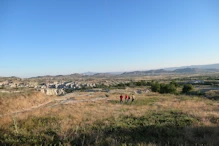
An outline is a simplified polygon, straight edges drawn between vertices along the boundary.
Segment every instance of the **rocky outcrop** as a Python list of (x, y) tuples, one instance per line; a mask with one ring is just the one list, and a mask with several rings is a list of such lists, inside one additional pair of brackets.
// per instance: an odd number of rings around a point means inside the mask
[(11, 83), (8, 85), (12, 88), (17, 88), (17, 84), (15, 83)]
[(61, 95), (64, 95), (65, 93), (66, 92), (62, 89), (57, 89), (48, 88), (44, 89), (41, 89), (41, 92), (47, 95), (59, 95), (57, 96)]
[(139, 94), (146, 93), (147, 94), (151, 92), (149, 89), (144, 89), (146, 90), (137, 90), (136, 89), (135, 94)]

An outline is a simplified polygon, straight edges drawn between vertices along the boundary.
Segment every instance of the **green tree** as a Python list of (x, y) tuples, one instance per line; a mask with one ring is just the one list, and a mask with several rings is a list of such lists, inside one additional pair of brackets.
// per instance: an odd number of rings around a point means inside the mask
[(179, 87), (179, 84), (174, 80), (169, 83), (172, 84), (176, 87)]
[(140, 83), (139, 81), (134, 84), (137, 86), (142, 86), (141, 81)]
[(142, 86), (146, 86), (147, 84), (148, 83), (144, 80), (141, 80), (141, 84)]
[(151, 82), (147, 82), (146, 85), (148, 86), (150, 86), (154, 83)]
[(167, 93), (167, 85), (163, 83), (161, 83), (160, 86), (160, 93)]
[(185, 93), (192, 91), (194, 89), (193, 85), (189, 84), (185, 84), (183, 87), (182, 92)]
[(151, 90), (154, 92), (160, 92), (160, 85), (157, 81), (156, 83), (151, 84)]
[(160, 87), (160, 93), (174, 93), (172, 94), (176, 93), (177, 89), (175, 85), (171, 83), (169, 84), (161, 84)]
[(125, 86), (130, 86), (130, 83), (126, 83)]
[(168, 85), (167, 86), (167, 93), (174, 93), (172, 94), (176, 93), (177, 89), (175, 85), (174, 84), (170, 84)]

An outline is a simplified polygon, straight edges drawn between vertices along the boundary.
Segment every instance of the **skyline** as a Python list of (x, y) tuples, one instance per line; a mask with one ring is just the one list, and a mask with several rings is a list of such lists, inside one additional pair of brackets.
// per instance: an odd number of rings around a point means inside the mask
[(13, 76), (26, 77), (46, 75), (53, 75), (92, 72), (120, 72), (140, 70), (158, 69), (162, 68), (219, 63), (219, 59), (216, 54), (219, 54), (218, 42), (219, 38), (219, 24), (218, 11), (219, 2), (215, 0), (203, 1), (194, 0), (176, 1), (169, 0), (165, 1), (158, 0), (156, 1), (132, 1), (100, 0), (90, 1), (86, 0), (76, 2), (68, 0), (63, 2), (57, 1), (34, 1), (23, 0), (19, 1), (10, 1), (2, 0), (0, 4), (0, 33), (0, 59), (0, 76)]
[[(158, 70), (163, 69), (167, 71), (173, 71), (179, 69), (184, 69), (188, 68), (201, 69), (205, 70), (206, 69), (219, 69), (219, 63), (216, 63), (212, 64), (208, 64), (192, 65), (178, 66), (170, 67), (156, 68), (139, 70), (135, 70), (121, 71), (104, 72), (94, 72), (90, 71), (84, 72), (76, 72), (64, 74), (47, 74), (32, 76), (24, 77), (12, 75), (13, 76), (0, 76), (1, 77), (13, 77), (24, 78), (28, 78), (44, 76), (57, 76), (62, 75), (66, 76), (64, 75), (80, 74), (91, 74), (89, 73), (94, 74), (102, 73), (111, 74), (120, 74), (128, 72), (143, 71), (147, 71)], [(215, 66), (215, 65), (218, 67), (209, 67), (211, 66)], [(206, 67), (203, 67), (204, 66)]]

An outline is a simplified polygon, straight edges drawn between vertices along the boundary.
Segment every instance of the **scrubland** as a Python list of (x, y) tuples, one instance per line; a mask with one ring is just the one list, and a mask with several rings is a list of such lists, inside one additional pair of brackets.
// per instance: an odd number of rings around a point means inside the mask
[[(76, 92), (67, 96), (75, 102), (60, 102), (63, 97), (45, 96), (38, 92), (16, 93), (9, 95), (0, 96), (0, 114), (12, 113), (7, 115), (0, 117), (0, 144), (5, 145), (92, 145), (202, 145), (219, 145), (219, 104), (218, 100), (211, 100), (201, 96), (186, 95), (162, 94), (150, 92), (150, 93), (135, 94), (136, 99), (132, 104), (131, 102), (119, 104), (119, 94), (130, 93), (135, 90), (135, 88), (113, 90), (107, 93), (101, 92), (88, 93)], [(32, 107), (44, 103), (51, 103), (39, 108), (30, 109)], [(29, 111), (21, 112), (14, 112), (24, 109), (29, 109)], [(91, 100), (93, 99), (102, 99), (100, 100)], [(144, 86), (141, 90), (144, 91)], [(83, 101), (82, 99), (88, 99)], [(59, 100), (54, 100), (58, 98)]]

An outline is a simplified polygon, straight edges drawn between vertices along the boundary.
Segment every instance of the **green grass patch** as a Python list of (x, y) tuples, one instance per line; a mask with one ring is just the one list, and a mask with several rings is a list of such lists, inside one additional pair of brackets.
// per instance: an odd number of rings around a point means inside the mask
[(139, 106), (148, 105), (152, 105), (157, 102), (161, 100), (159, 97), (149, 97), (151, 98), (137, 99), (131, 104), (134, 105)]
[[(146, 116), (137, 117), (132, 115), (126, 116), (121, 116), (118, 118), (113, 117), (106, 119), (103, 121), (97, 121), (92, 127), (89, 131), (85, 131), (80, 134), (78, 138), (73, 139), (71, 143), (76, 145), (80, 145), (81, 140), (84, 140), (84, 145), (116, 145), (127, 144), (136, 145), (142, 143), (147, 144), (152, 143), (164, 145), (168, 144), (171, 145), (176, 145), (183, 144), (185, 139), (185, 127), (191, 126), (198, 121), (194, 118), (179, 111), (165, 111), (167, 112), (151, 113), (144, 115)], [(83, 139), (84, 136), (87, 139)]]
[(60, 130), (60, 127), (59, 118), (55, 117), (37, 117), (33, 118), (30, 118), (25, 120), (19, 121), (18, 120), (16, 125), (17, 129), (15, 129), (15, 127), (14, 123), (11, 124), (7, 130), (3, 127), (0, 128), (0, 144), (12, 145), (10, 144), (17, 145), (26, 144), (30, 145), (49, 144), (57, 144), (61, 141), (59, 136), (58, 134)]

